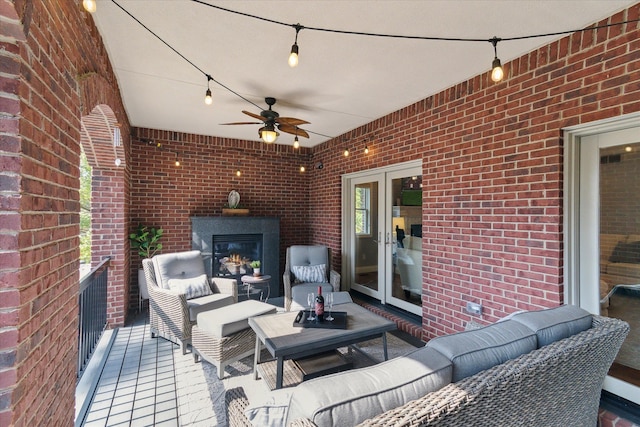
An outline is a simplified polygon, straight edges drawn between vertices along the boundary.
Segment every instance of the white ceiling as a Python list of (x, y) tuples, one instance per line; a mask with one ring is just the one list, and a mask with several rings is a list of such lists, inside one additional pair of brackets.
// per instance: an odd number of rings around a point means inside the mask
[[(259, 114), (261, 110), (211, 81), (214, 104), (207, 107), (203, 101), (207, 85), (206, 74), (264, 109), (266, 95), (278, 98), (274, 109), (282, 116), (302, 118), (311, 124), (300, 126), (311, 134), (309, 139), (301, 138), (302, 146), (314, 146), (479, 74), (488, 72), (494, 55), (489, 39), (494, 36), (505, 38), (542, 34), (579, 29), (596, 22), (636, 2), (620, 0), (539, 0), (353, 1), (277, 0), (227, 1), (201, 0), (114, 0), (177, 51), (179, 55), (157, 39), (110, 0), (98, 0), (98, 10), (92, 15), (103, 38), (117, 77), (128, 116), (133, 126), (258, 141), (258, 125), (224, 126), (220, 123), (254, 121), (241, 110)], [(461, 42), (416, 40), (350, 35), (304, 29), (298, 35), (300, 63), (297, 68), (289, 68), (287, 58), (295, 37), (295, 28), (214, 9), (203, 2), (293, 25), (360, 32), (443, 38), (480, 38), (483, 42)], [(550, 36), (498, 43), (498, 56), (504, 63), (560, 37)], [(294, 136), (283, 132), (276, 143), (291, 144)]]

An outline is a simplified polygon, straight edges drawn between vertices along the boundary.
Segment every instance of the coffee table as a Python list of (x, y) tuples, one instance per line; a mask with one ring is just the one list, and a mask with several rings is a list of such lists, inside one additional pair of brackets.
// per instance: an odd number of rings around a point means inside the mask
[(375, 338), (382, 337), (384, 360), (388, 359), (386, 333), (397, 328), (395, 322), (375, 314), (368, 310), (354, 303), (347, 303), (334, 306), (335, 311), (347, 311), (347, 329), (330, 329), (293, 327), (297, 311), (288, 312), (249, 318), (249, 325), (256, 334), (256, 342), (254, 360), (254, 379), (259, 379), (258, 371), (262, 344), (276, 360), (276, 374), (275, 389), (282, 388), (283, 380), (284, 360), (289, 359), (302, 358)]

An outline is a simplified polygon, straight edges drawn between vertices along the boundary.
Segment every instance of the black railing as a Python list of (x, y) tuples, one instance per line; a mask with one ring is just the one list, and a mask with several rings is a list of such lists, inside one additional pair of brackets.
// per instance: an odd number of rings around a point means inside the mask
[(86, 276), (80, 281), (79, 302), (78, 358), (77, 373), (77, 378), (81, 377), (106, 326), (107, 322), (107, 295), (108, 269), (111, 258), (107, 257)]

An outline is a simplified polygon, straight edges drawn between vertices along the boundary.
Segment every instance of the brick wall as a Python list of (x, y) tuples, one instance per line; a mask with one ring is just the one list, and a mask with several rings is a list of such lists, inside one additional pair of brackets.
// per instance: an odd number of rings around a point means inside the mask
[[(81, 116), (90, 112), (96, 101), (107, 103), (126, 121), (114, 76), (92, 20), (81, 8), (80, 2), (64, 0), (0, 0), (0, 185), (0, 386), (0, 425), (30, 426), (49, 425), (72, 425), (74, 417), (77, 356), (79, 261), (79, 168)], [(100, 74), (110, 83), (88, 94), (81, 90), (80, 77), (90, 72)]]
[[(287, 246), (294, 244), (304, 244), (311, 241), (307, 216), (309, 201), (308, 182), (314, 173), (309, 167), (309, 149), (275, 144), (268, 145), (258, 141), (244, 141), (146, 129), (135, 129), (135, 136), (132, 142), (131, 185), (131, 232), (140, 224), (163, 228), (163, 252), (191, 250), (191, 216), (220, 216), (230, 191), (234, 189), (240, 193), (242, 206), (250, 209), (250, 216), (279, 216), (281, 235), (280, 248), (281, 270), (284, 270), (284, 252)], [(131, 281), (137, 284), (137, 269), (142, 265), (136, 252), (131, 250)], [(137, 288), (130, 296), (130, 308), (137, 307)], [(301, 174), (299, 167), (304, 164), (308, 171)], [(236, 176), (237, 169), (241, 169), (241, 177)], [(180, 160), (180, 167), (175, 166), (175, 160)]]
[[(481, 302), (484, 308), (483, 322), (493, 321), (515, 310), (540, 308), (561, 304), (563, 299), (562, 207), (563, 159), (562, 131), (564, 127), (640, 111), (640, 34), (637, 23), (577, 33), (534, 51), (505, 65), (506, 79), (498, 84), (492, 83), (487, 72), (382, 118), (314, 149), (314, 160), (323, 162), (325, 168), (310, 182), (310, 224), (313, 241), (340, 249), (341, 229), (340, 175), (419, 158), (423, 159), (423, 279), (423, 319), (424, 339), (461, 330), (470, 317), (463, 311), (467, 301)], [(603, 24), (639, 19), (640, 5), (635, 6), (599, 23)], [(345, 159), (341, 154), (347, 139), (350, 147), (360, 147)], [(370, 155), (361, 154), (365, 144), (371, 149)]]

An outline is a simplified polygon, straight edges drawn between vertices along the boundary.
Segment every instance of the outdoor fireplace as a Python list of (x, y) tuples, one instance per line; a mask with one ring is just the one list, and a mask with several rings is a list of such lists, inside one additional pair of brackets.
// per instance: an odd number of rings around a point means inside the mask
[(247, 296), (242, 291), (240, 278), (246, 274), (252, 274), (253, 270), (249, 265), (251, 261), (260, 260), (262, 274), (271, 276), (270, 283), (270, 297), (280, 296), (281, 275), (280, 271), (280, 227), (279, 218), (271, 217), (192, 217), (192, 249), (196, 249), (201, 251), (205, 260), (205, 267), (209, 276), (219, 276), (237, 279), (239, 287), (238, 292), (240, 301)]
[(262, 261), (263, 235), (259, 234), (216, 235), (214, 233), (213, 238), (212, 274), (215, 276), (233, 278), (240, 280), (241, 276), (248, 274), (253, 274), (253, 269), (249, 266), (252, 261)]

